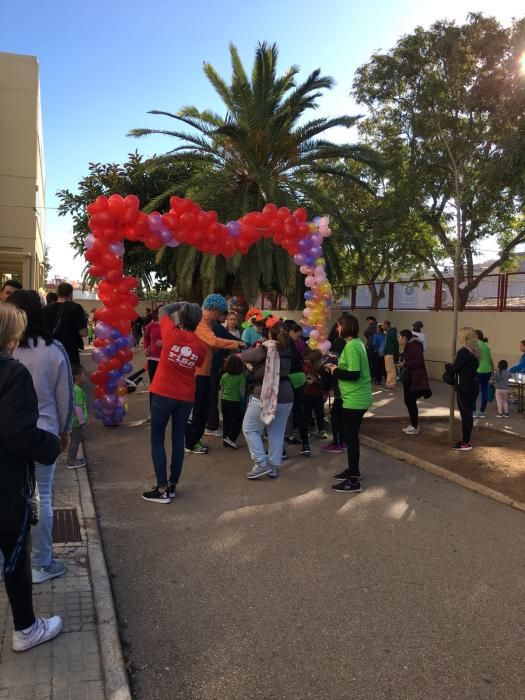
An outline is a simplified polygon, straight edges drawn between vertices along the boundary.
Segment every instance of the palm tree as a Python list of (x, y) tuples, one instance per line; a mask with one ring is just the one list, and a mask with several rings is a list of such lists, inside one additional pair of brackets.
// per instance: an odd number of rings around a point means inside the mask
[[(347, 115), (303, 121), (307, 112), (317, 108), (323, 90), (331, 89), (335, 82), (317, 69), (298, 85), (299, 67), (294, 65), (279, 77), (276, 72), (278, 54), (277, 45), (258, 44), (250, 79), (246, 73), (235, 46), (230, 44), (232, 71), (231, 85), (227, 84), (210, 63), (204, 63), (204, 71), (226, 108), (225, 116), (191, 106), (183, 107), (177, 114), (153, 109), (150, 113), (167, 117), (188, 126), (191, 130), (167, 129), (133, 129), (129, 135), (138, 137), (157, 133), (176, 138), (180, 143), (165, 155), (151, 159), (150, 166), (181, 160), (200, 166), (187, 191), (204, 207), (216, 210), (223, 219), (235, 219), (250, 211), (261, 209), (268, 202), (293, 208), (311, 203), (310, 195), (318, 175), (329, 175), (360, 183), (348, 170), (337, 167), (343, 162), (351, 160), (378, 170), (380, 164), (377, 153), (364, 145), (336, 144), (322, 137), (327, 130), (336, 127), (352, 128), (358, 119)], [(218, 289), (241, 285), (247, 297), (252, 301), (260, 289), (275, 290), (292, 297), (296, 286), (296, 271), (288, 255), (269, 240), (261, 240), (242, 258), (238, 255), (227, 261), (193, 252), (177, 249), (174, 262), (177, 286), (188, 287), (197, 277), (203, 281), (203, 294), (209, 286)]]

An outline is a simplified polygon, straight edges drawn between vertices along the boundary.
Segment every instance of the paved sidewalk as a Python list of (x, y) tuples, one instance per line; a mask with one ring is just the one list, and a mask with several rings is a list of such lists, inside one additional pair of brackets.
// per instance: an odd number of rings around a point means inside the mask
[(94, 594), (91, 551), (87, 547), (98, 547), (96, 540), (89, 532), (94, 515), (88, 479), (85, 469), (69, 470), (59, 463), (56, 470), (54, 508), (76, 508), (80, 525), (82, 542), (54, 545), (54, 556), (66, 563), (68, 570), (65, 576), (33, 587), (35, 614), (45, 616), (60, 614), (64, 620), (64, 630), (55, 640), (22, 654), (16, 654), (11, 651), (12, 619), (3, 584), (0, 584), (0, 700), (36, 700), (52, 698), (56, 700), (102, 700), (108, 697), (127, 698), (127, 684), (117, 696), (107, 692), (97, 619), (97, 606), (94, 601), (101, 596)]

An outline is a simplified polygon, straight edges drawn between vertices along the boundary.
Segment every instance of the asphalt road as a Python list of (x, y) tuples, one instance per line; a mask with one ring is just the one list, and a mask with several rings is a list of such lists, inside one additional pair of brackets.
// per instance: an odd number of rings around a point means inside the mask
[[(524, 629), (525, 571), (525, 515), (368, 449), (362, 449), (363, 494), (351, 497), (331, 492), (331, 476), (341, 468), (344, 456), (326, 456), (315, 449), (311, 459), (291, 458), (278, 480), (247, 481), (245, 474), (250, 465), (246, 448), (234, 453), (212, 437), (210, 454), (186, 459), (179, 497), (169, 507), (142, 502), (140, 492), (153, 484), (148, 426), (108, 428), (89, 427), (90, 473), (136, 698), (190, 700), (305, 700), (458, 699), (525, 699)], [(147, 414), (147, 395), (130, 398), (130, 420)]]

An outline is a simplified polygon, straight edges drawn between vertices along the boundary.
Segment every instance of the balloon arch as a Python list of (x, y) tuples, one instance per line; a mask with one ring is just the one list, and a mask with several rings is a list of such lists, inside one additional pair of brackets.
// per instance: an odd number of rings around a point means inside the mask
[(90, 263), (89, 274), (95, 278), (102, 278), (98, 287), (98, 296), (103, 306), (95, 312), (95, 350), (91, 354), (98, 367), (90, 376), (95, 386), (95, 415), (107, 425), (118, 425), (125, 415), (127, 387), (124, 376), (132, 371), (132, 349), (131, 323), (138, 315), (135, 309), (139, 301), (134, 291), (138, 283), (135, 277), (125, 275), (123, 266), (124, 240), (141, 241), (152, 251), (163, 246), (176, 247), (184, 242), (205, 253), (230, 257), (237, 253), (246, 254), (251, 246), (261, 238), (271, 238), (291, 255), (305, 277), (306, 290), (305, 295), (306, 304), (301, 321), (310, 347), (326, 353), (330, 348), (327, 333), (328, 312), (331, 304), (332, 288), (326, 277), (325, 262), (322, 256), (322, 239), (330, 235), (328, 216), (317, 217), (308, 223), (306, 209), (300, 208), (291, 213), (288, 208), (269, 203), (259, 212), (252, 212), (235, 221), (221, 224), (215, 211), (204, 211), (193, 200), (176, 197), (170, 198), (170, 212), (163, 214), (154, 212), (149, 215), (139, 210), (140, 202), (135, 195), (122, 196), (114, 194), (109, 197), (101, 196), (88, 206), (90, 232), (85, 239), (85, 258)]

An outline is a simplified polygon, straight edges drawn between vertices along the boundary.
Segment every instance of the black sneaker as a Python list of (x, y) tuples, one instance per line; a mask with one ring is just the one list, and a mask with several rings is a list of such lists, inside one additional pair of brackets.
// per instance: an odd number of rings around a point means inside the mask
[(457, 451), (467, 451), (472, 450), (472, 446), (471, 443), (468, 443), (460, 441), (453, 445), (453, 449)]
[(311, 454), (311, 449), (309, 445), (307, 444), (306, 444), (302, 446), (302, 448), (300, 454), (304, 456), (310, 456)]
[(176, 497), (176, 485), (174, 484), (169, 484), (168, 489), (168, 495), (170, 499), (172, 499)]
[(348, 479), (332, 486), (332, 489), (337, 492), (346, 493), (358, 493), (362, 492), (362, 488), (359, 481), (351, 481)]
[(338, 481), (345, 481), (350, 478), (349, 477), (349, 469), (346, 469), (341, 472), (335, 475), (334, 476), (333, 478)]
[(150, 491), (142, 493), (142, 498), (147, 501), (162, 504), (170, 504), (170, 499), (168, 490), (160, 491), (157, 486)]
[(301, 442), (297, 437), (293, 436), (289, 436), (285, 438), (285, 442), (288, 444), (295, 445), (301, 444)]

